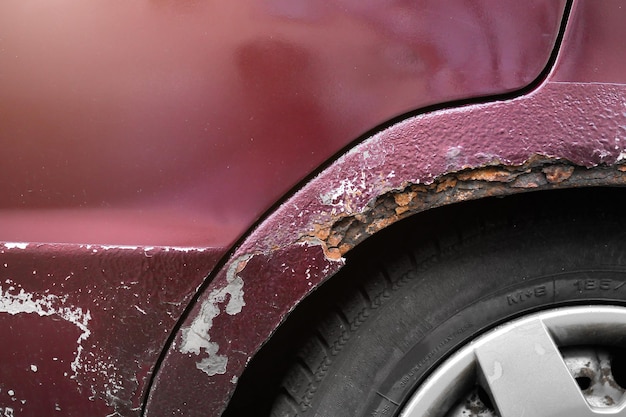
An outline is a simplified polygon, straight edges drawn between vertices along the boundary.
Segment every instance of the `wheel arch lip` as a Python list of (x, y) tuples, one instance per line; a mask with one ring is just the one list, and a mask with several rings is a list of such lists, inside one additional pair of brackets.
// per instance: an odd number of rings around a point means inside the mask
[[(179, 332), (160, 369), (148, 402), (147, 415), (166, 398), (168, 404), (204, 397), (198, 404), (197, 412), (225, 394), (207, 396), (218, 387), (234, 387), (249, 360), (298, 302), (317, 286), (343, 266), (345, 253), (369, 236), (399, 220), (424, 210), (465, 200), (545, 189), (626, 184), (626, 167), (622, 163), (626, 149), (616, 142), (608, 142), (601, 137), (612, 137), (626, 124), (626, 116), (618, 112), (626, 87), (612, 85), (549, 83), (523, 98), (419, 116), (394, 126), (357, 146), (320, 174), (281, 206), (246, 239), (206, 289)], [(560, 98), (567, 95), (587, 101), (589, 112), (572, 111), (567, 125), (556, 119), (533, 117), (536, 110), (550, 106), (556, 112)], [(495, 135), (505, 135), (504, 144), (521, 135), (521, 140), (510, 146), (499, 146), (493, 141), (494, 153), (464, 153), (482, 141), (487, 143)], [(615, 109), (614, 117), (605, 119), (600, 139), (590, 126), (595, 123), (598, 109)], [(413, 157), (417, 150), (425, 151), (427, 158)], [(447, 139), (442, 142), (430, 141), (433, 135)], [(459, 132), (468, 130), (468, 123), (472, 134), (466, 136)]]
[(522, 97), (440, 111), (416, 116), (396, 124), (357, 145), (321, 172), (282, 204), (245, 239), (206, 288), (180, 328), (157, 373), (147, 401), (146, 415), (180, 415), (184, 406), (187, 415), (206, 414), (206, 410), (214, 410), (211, 415), (219, 415), (250, 359), (299, 301), (344, 265), (343, 255), (369, 236), (397, 221), (422, 211), (457, 202), (485, 197), (546, 189), (626, 184), (626, 140), (621, 140), (626, 114), (623, 110), (626, 84), (571, 82), (560, 79), (554, 71), (537, 89)]
[[(221, 407), (225, 393), (206, 394), (226, 385), (231, 392), (250, 359), (299, 301), (344, 265), (343, 255), (372, 234), (402, 219), (428, 209), (471, 199), (548, 189), (626, 184), (626, 167), (622, 162), (626, 153), (626, 143), (607, 141), (602, 137), (613, 137), (626, 123), (626, 116), (617, 110), (622, 104), (617, 98), (626, 95), (626, 86), (548, 83), (535, 92), (523, 98), (420, 116), (394, 126), (357, 146), (316, 177), (282, 205), (243, 242), (205, 290), (182, 326), (165, 357), (148, 400), (147, 415), (167, 404), (190, 404), (198, 398), (198, 413), (208, 405)], [(606, 119), (599, 139), (596, 130), (588, 128), (598, 120), (575, 109), (567, 125), (556, 119), (534, 117), (535, 111), (544, 106), (553, 106), (549, 112), (557, 111), (560, 100), (565, 94), (590, 102), (588, 114), (597, 114), (598, 109), (615, 109), (611, 117)], [(467, 153), (482, 142), (493, 145), (484, 147), (485, 152)], [(429, 141), (434, 135), (443, 138), (441, 142)], [(495, 136), (506, 136), (497, 142), (489, 142)]]

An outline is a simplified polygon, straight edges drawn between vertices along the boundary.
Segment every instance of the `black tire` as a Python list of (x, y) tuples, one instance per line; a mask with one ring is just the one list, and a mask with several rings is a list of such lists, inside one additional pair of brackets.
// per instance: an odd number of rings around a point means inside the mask
[[(342, 276), (342, 290), (332, 290), (332, 305), (299, 353), (283, 383), (283, 392), (275, 401), (272, 417), (315, 416), (397, 416), (406, 402), (423, 380), (447, 357), (458, 348), (494, 326), (531, 312), (566, 305), (589, 304), (623, 304), (626, 299), (626, 221), (616, 200), (595, 201), (590, 208), (574, 194), (556, 194), (546, 197), (538, 196), (526, 201), (527, 210), (516, 207), (521, 215), (494, 221), (493, 212), (481, 219), (469, 210), (450, 231), (430, 230), (434, 238), (424, 239), (423, 224), (404, 226), (403, 239), (391, 234), (392, 242), (379, 242), (357, 253), (358, 265), (348, 265)], [(501, 213), (512, 208), (508, 205), (499, 203)]]

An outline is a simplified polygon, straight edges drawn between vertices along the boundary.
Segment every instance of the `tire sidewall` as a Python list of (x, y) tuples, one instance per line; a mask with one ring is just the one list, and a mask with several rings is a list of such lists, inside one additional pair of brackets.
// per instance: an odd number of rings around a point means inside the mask
[[(396, 288), (388, 301), (346, 346), (346, 352), (338, 360), (331, 384), (324, 384), (319, 391), (342, 384), (361, 386), (361, 399), (353, 394), (359, 390), (340, 389), (320, 396), (329, 398), (317, 404), (317, 415), (350, 415), (384, 417), (399, 415), (403, 405), (429, 374), (457, 349), (487, 331), (507, 321), (532, 312), (570, 305), (607, 304), (624, 305), (626, 298), (626, 270), (622, 257), (626, 250), (622, 232), (590, 225), (573, 229), (570, 221), (564, 224), (503, 230), (447, 250), (435, 259), (393, 281)], [(368, 373), (357, 371), (365, 364), (376, 370)]]

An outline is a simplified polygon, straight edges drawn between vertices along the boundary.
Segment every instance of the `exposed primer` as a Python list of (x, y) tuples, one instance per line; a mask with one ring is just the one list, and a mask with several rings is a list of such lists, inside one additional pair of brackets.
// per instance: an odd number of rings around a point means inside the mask
[(351, 209), (350, 207), (346, 207), (351, 199), (356, 196), (361, 194), (366, 188), (366, 177), (365, 172), (362, 172), (360, 178), (356, 177), (352, 179), (345, 179), (341, 180), (340, 185), (334, 189), (321, 195), (320, 199), (323, 204), (333, 206), (335, 210), (343, 211)]
[(203, 252), (207, 250), (207, 248), (189, 247), (168, 246), (163, 246), (165, 247), (158, 247), (161, 249), (166, 251), (187, 252)]
[(154, 251), (156, 250), (168, 252), (170, 251), (181, 252), (203, 252), (207, 250), (207, 248), (189, 247), (167, 246), (146, 246), (142, 247), (138, 246), (120, 245), (86, 245), (85, 248), (90, 249), (93, 247), (97, 249), (108, 250), (126, 250), (135, 251), (140, 249), (146, 252)]
[(210, 332), (213, 324), (213, 320), (221, 314), (220, 305), (227, 303), (223, 310), (230, 315), (237, 315), (245, 305), (243, 288), (244, 282), (238, 275), (245, 267), (254, 254), (246, 254), (232, 262), (227, 272), (227, 284), (222, 288), (214, 289), (203, 303), (199, 313), (189, 327), (182, 329), (182, 341), (179, 351), (184, 354), (204, 355), (205, 357), (196, 363), (196, 367), (210, 376), (226, 373), (228, 361), (227, 356), (218, 354), (219, 350), (219, 345), (211, 340)]
[(23, 250), (27, 248), (29, 244), (28, 243), (18, 242), (8, 242), (3, 245), (8, 249), (21, 249)]
[(39, 295), (26, 292), (21, 288), (17, 288), (15, 283), (10, 280), (7, 280), (8, 287), (4, 288), (0, 285), (0, 313), (7, 313), (12, 315), (23, 314), (37, 314), (42, 317), (49, 316), (57, 316), (74, 325), (82, 332), (77, 341), (77, 346), (75, 358), (70, 365), (75, 377), (79, 370), (82, 368), (81, 357), (83, 350), (82, 344), (91, 334), (88, 325), (91, 315), (89, 310), (85, 311), (79, 307), (67, 306), (67, 296), (45, 295)]
[(119, 245), (101, 245), (100, 248), (104, 250), (137, 250), (138, 248), (137, 246)]

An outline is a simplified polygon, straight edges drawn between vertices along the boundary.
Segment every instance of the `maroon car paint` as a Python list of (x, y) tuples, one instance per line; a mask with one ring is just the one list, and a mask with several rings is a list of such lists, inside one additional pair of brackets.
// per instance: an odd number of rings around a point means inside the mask
[(96, 245), (20, 244), (0, 244), (0, 331), (2, 335), (0, 346), (0, 410), (11, 409), (15, 416), (60, 415), (68, 416), (107, 415), (115, 411), (123, 415), (137, 415), (154, 363), (175, 324), (205, 276), (207, 263), (215, 263), (220, 254), (210, 250), (196, 249), (112, 247)]
[[(626, 63), (623, 43), (613, 43), (613, 49), (604, 49), (594, 43), (620, 39), (625, 11), (617, 0), (597, 1), (575, 1), (574, 10), (555, 69), (543, 84), (530, 94), (519, 98), (440, 111), (411, 118), (387, 129), (355, 147), (312, 180), (284, 203), (251, 233), (205, 290), (180, 330), (157, 375), (149, 398), (146, 415), (219, 415), (248, 361), (297, 302), (342, 265), (342, 235), (331, 241), (335, 229), (346, 221), (358, 223), (376, 208), (378, 202), (395, 201), (389, 218), (378, 219), (384, 224), (364, 223), (362, 236), (352, 237), (356, 243), (366, 237), (369, 229), (376, 230), (401, 218), (402, 208), (411, 204), (394, 199), (395, 195), (418, 200), (423, 189), (425, 203), (418, 210), (484, 195), (580, 185), (626, 184), (626, 109), (626, 86), (622, 84)], [(620, 68), (601, 68), (603, 59)], [(449, 189), (455, 191), (437, 200), (437, 194)], [(596, 46), (605, 51), (606, 57), (596, 55)]]
[(522, 2), (465, 1), (393, 1), (384, 5), (351, 0), (325, 2), (277, 0), (224, 2), (151, 0), (133, 1), (8, 0), (0, 3), (0, 139), (2, 146), (0, 177), (12, 180), (0, 182), (0, 241), (211, 247), (228, 247), (264, 212), (301, 179), (358, 136), (393, 117), (416, 108), (450, 100), (501, 93), (518, 89), (530, 83), (542, 70), (553, 47), (565, 0), (531, 0)]
[(570, 19), (568, 36), (563, 45), (564, 50), (553, 74), (552, 81), (557, 82), (572, 82), (618, 84), (626, 83), (626, 55), (624, 51), (625, 46), (623, 41), (626, 37), (626, 28), (623, 24), (626, 5), (617, 0), (603, 0), (596, 5), (592, 0), (579, 1), (572, 11)]
[[(0, 240), (49, 244), (0, 244), (0, 330), (16, 343), (2, 344), (0, 354), (16, 365), (0, 370), (0, 408), (14, 410), (17, 415), (137, 415), (156, 361), (186, 305), (231, 243), (292, 186), (339, 149), (378, 124), (411, 109), (448, 100), (508, 92), (524, 87), (540, 73), (552, 49), (565, 1), (510, 2), (400, 3), (383, 9), (360, 2), (340, 2), (324, 5), (279, 1), (213, 4), (196, 2), (59, 2), (3, 2), (0, 6), (0, 139), (2, 146), (1, 176), (12, 180), (0, 182)], [(447, 166), (412, 161), (404, 168), (417, 170), (385, 181), (374, 177), (412, 154), (400, 139), (368, 140), (359, 149), (370, 145), (372, 170), (364, 179), (368, 186), (361, 190), (351, 175), (360, 161), (353, 151), (282, 206), (248, 238), (207, 289), (176, 340), (152, 391), (149, 413), (159, 415), (220, 413), (247, 361), (296, 301), (340, 266), (331, 249), (312, 238), (310, 226), (327, 222), (330, 207), (354, 192), (365, 201), (414, 179), (429, 181), (445, 172), (487, 163), (468, 151), (466, 163), (458, 153)], [(526, 153), (517, 146), (505, 147), (507, 137), (492, 143), (494, 156), (504, 157), (517, 149), (522, 162)], [(433, 148), (465, 145), (465, 137), (457, 135), (433, 144)], [(402, 124), (386, 132), (414, 135), (419, 144), (423, 134)], [(440, 133), (451, 133), (455, 123), (434, 115), (431, 123), (451, 125)], [(206, 330), (196, 345), (183, 345), (197, 329)], [(594, 163), (583, 146), (578, 163)], [(359, 207), (356, 199), (342, 209), (352, 213)]]

